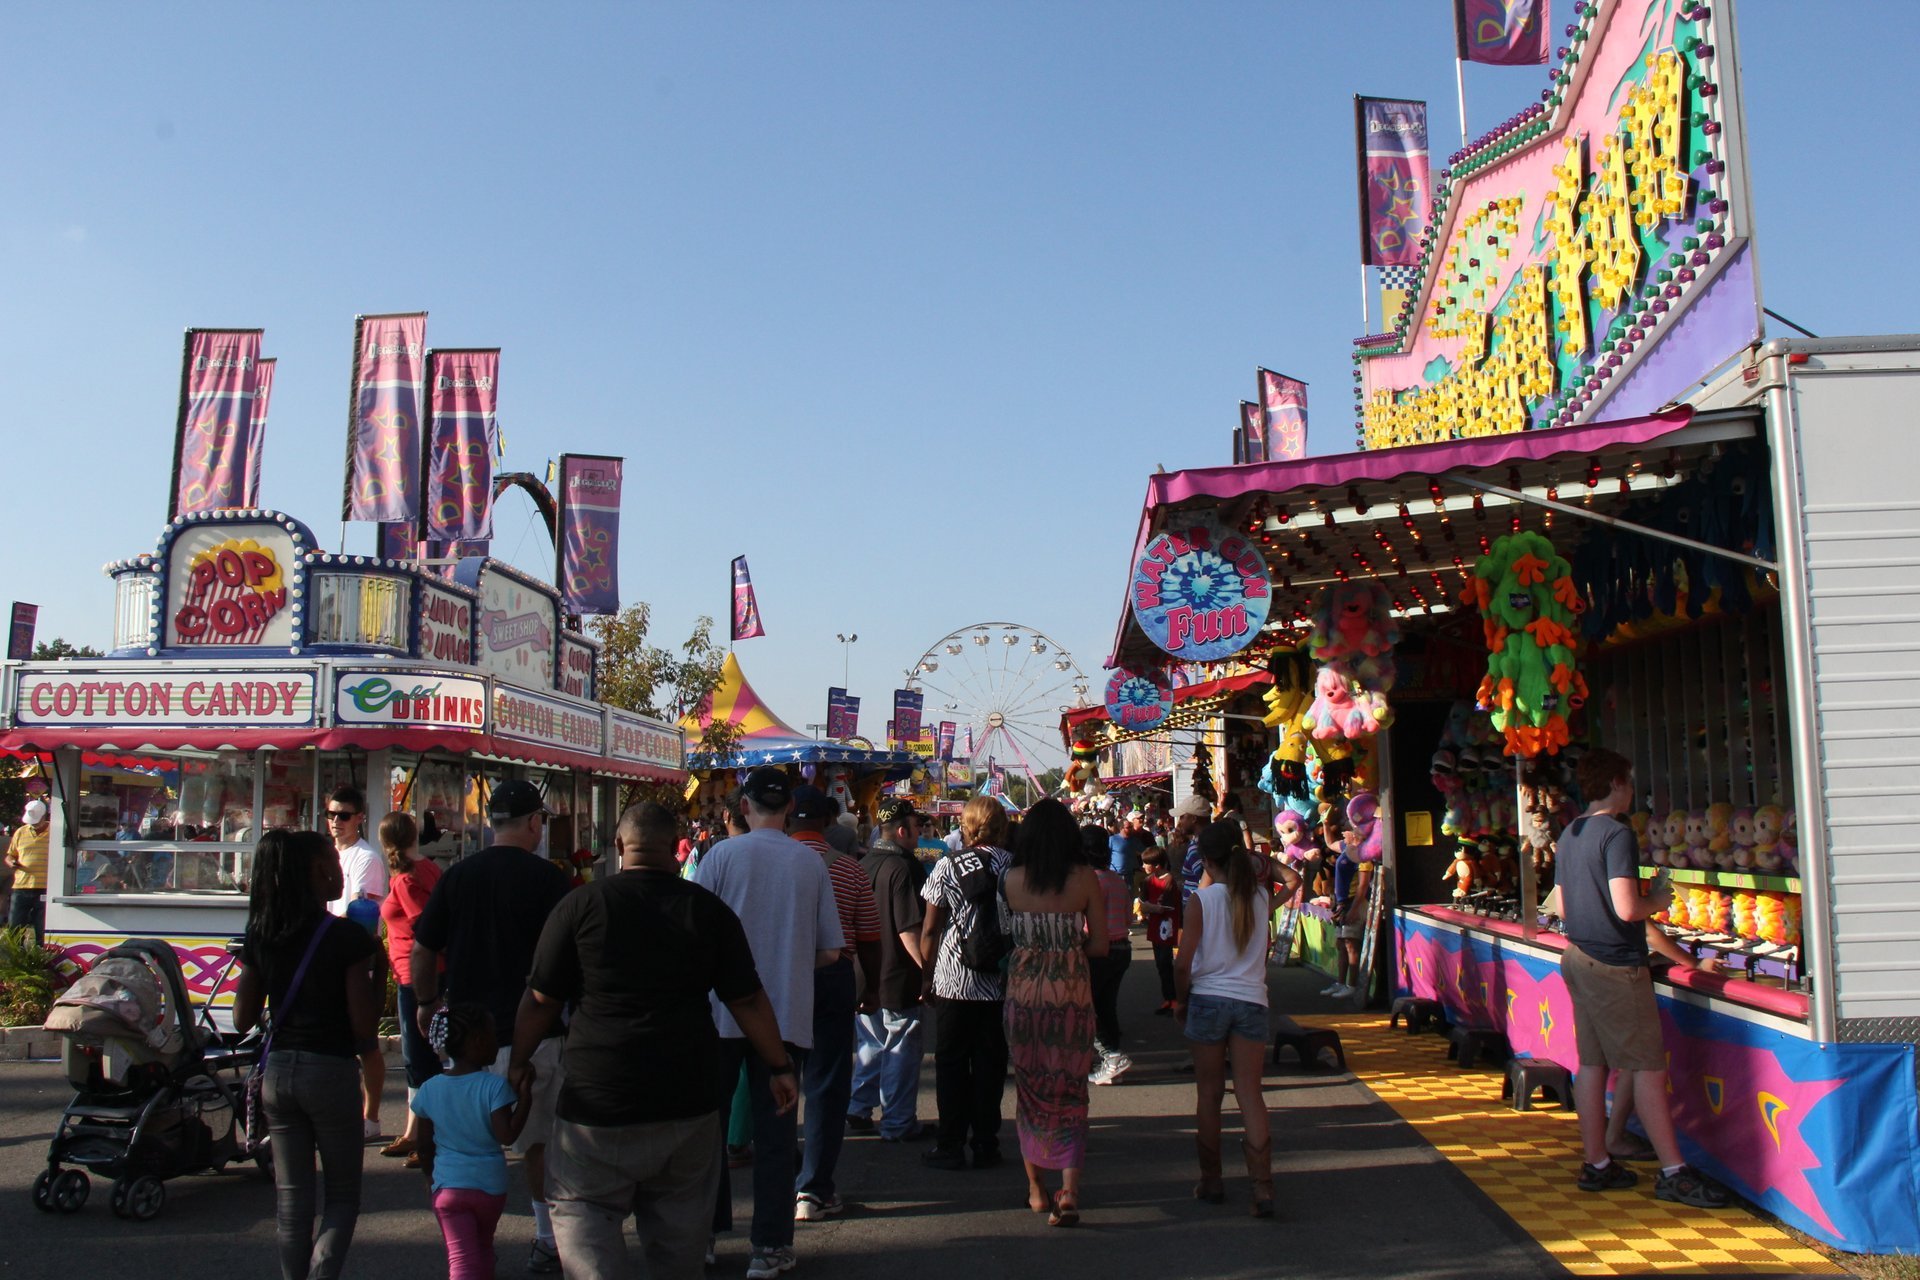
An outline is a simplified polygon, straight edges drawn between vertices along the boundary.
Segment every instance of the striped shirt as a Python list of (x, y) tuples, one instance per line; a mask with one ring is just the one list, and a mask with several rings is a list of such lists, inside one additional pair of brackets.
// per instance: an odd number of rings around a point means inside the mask
[(1107, 869), (1095, 869), (1105, 898), (1107, 933), (1110, 943), (1123, 943), (1128, 941), (1131, 927), (1132, 895), (1129, 882), (1118, 873)]
[[(951, 855), (936, 862), (921, 892), (925, 902), (943, 907), (946, 919), (936, 954), (933, 993), (944, 1000), (999, 1001), (1005, 998), (1004, 980), (997, 974), (989, 974), (969, 967), (961, 961), (961, 941), (972, 933), (977, 912), (973, 904), (962, 895)], [(986, 864), (996, 877), (1003, 876), (1013, 855), (1004, 849), (987, 849)]]
[(793, 838), (815, 850), (825, 859), (846, 943), (840, 952), (844, 958), (854, 958), (856, 942), (877, 942), (880, 938), (880, 921), (870, 882), (857, 859), (840, 854), (829, 845), (822, 834), (810, 831), (792, 832)]

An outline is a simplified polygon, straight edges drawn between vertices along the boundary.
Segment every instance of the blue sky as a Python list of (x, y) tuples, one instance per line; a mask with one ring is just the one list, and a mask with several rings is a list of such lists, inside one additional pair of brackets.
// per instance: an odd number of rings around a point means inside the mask
[[(729, 558), (749, 555), (769, 635), (739, 648), (760, 691), (796, 726), (819, 720), (843, 659), (836, 632), (857, 631), (851, 678), (874, 733), (901, 672), (948, 631), (991, 618), (1040, 628), (1095, 673), (1111, 639), (1146, 475), (1226, 461), (1238, 403), (1262, 363), (1309, 380), (1315, 452), (1350, 444), (1349, 342), (1360, 330), (1351, 98), (1354, 92), (1428, 98), (1440, 161), (1456, 139), (1450, 6), (1442, 0), (1360, 4), (10, 6), (0, 17), (0, 361), (9, 535), (0, 596), (42, 604), (41, 634), (105, 644), (112, 596), (98, 565), (148, 548), (165, 517), (181, 331), (190, 325), (262, 327), (278, 365), (264, 481), (267, 500), (336, 540), (352, 319), (357, 312), (427, 309), (431, 345), (499, 345), (508, 466), (537, 470), (561, 450), (624, 454), (630, 461), (621, 560), (624, 597), (654, 604), (657, 639), (680, 640), (700, 612), (724, 618)], [(1883, 228), (1920, 204), (1906, 121), (1920, 26), (1893, 0), (1820, 11), (1789, 0), (1744, 0), (1739, 9), (1761, 274), (1768, 304), (1823, 335), (1914, 329), (1915, 262)], [(1539, 97), (1544, 71), (1469, 67), (1466, 94), (1475, 133)], [(514, 496), (498, 511), (498, 550), (531, 568), (549, 563), (529, 505)], [(371, 549), (371, 526), (350, 527), (349, 550)]]

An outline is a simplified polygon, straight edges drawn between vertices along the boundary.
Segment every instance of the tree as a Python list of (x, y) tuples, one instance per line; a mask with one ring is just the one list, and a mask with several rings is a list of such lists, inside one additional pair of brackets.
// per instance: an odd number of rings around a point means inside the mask
[(31, 656), (32, 660), (40, 661), (57, 660), (72, 658), (97, 658), (105, 656), (103, 652), (90, 646), (75, 646), (61, 637), (56, 637), (50, 641), (39, 642), (34, 646)]
[[(698, 707), (720, 684), (727, 652), (713, 641), (713, 618), (697, 617), (690, 637), (674, 650), (649, 643), (651, 606), (641, 601), (622, 610), (618, 614), (595, 617), (587, 624), (587, 632), (602, 645), (598, 691), (600, 700), (612, 706), (675, 722)], [(739, 735), (734, 725), (709, 724), (689, 749), (723, 756), (732, 752)], [(664, 788), (629, 788), (629, 792), (664, 801), (678, 796)]]
[[(22, 759), (0, 757), (0, 826), (9, 827), (18, 821), (29, 795), (25, 779), (32, 765)], [(51, 640), (37, 643), (31, 653), (32, 660), (43, 661), (77, 658), (95, 658), (105, 656), (102, 652), (89, 646), (75, 646), (59, 636)]]

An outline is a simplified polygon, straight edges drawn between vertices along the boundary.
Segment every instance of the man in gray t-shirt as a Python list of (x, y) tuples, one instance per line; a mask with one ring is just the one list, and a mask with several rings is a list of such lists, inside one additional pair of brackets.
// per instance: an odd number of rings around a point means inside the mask
[[(836, 902), (824, 862), (813, 850), (783, 833), (792, 794), (792, 781), (777, 767), (753, 769), (742, 788), (748, 832), (719, 842), (702, 857), (692, 879), (724, 900), (738, 916), (751, 945), (755, 966), (772, 1004), (784, 1042), (798, 1069), (812, 1044), (814, 969), (837, 961), (844, 943)], [(710, 996), (720, 1039), (720, 1079), (711, 1084), (718, 1090), (721, 1134), (725, 1134), (741, 1068), (745, 1066), (754, 1122), (754, 1206), (751, 1239), (754, 1267), (792, 1267), (797, 1140), (796, 1111), (777, 1112), (765, 1063), (750, 1047), (726, 1005)], [(714, 1220), (715, 1233), (732, 1229), (730, 1180), (724, 1158)]]

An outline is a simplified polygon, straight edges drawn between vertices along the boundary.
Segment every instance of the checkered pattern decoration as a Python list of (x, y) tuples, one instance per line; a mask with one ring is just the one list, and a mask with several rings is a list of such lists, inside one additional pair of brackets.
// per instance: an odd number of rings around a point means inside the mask
[(1416, 287), (1419, 281), (1419, 268), (1414, 266), (1388, 266), (1378, 268), (1381, 291), (1399, 290), (1409, 291)]

